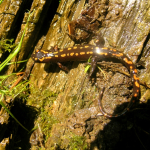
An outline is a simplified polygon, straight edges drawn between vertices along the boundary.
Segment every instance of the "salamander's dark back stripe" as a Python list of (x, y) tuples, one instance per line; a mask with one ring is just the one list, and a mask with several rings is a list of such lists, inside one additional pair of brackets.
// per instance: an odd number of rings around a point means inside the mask
[(139, 79), (137, 76), (137, 71), (135, 66), (133, 63), (127, 56), (120, 52), (114, 49), (110, 49), (105, 47), (101, 48), (96, 46), (86, 45), (82, 45), (84, 46), (76, 46), (63, 49), (58, 50), (60, 51), (51, 52), (48, 50), (36, 50), (32, 55), (33, 60), (36, 62), (46, 63), (50, 62), (54, 62), (58, 64), (62, 69), (67, 70), (66, 67), (62, 66), (60, 63), (60, 62), (71, 61), (86, 61), (92, 56), (91, 70), (90, 75), (90, 77), (95, 69), (97, 61), (98, 61), (104, 58), (109, 58), (114, 57), (118, 59), (127, 67), (130, 72), (131, 77), (133, 82), (133, 97), (128, 106), (123, 112), (117, 115), (115, 115), (107, 114), (103, 109), (101, 103), (101, 101), (104, 89), (102, 91), (100, 94), (99, 99), (99, 105), (100, 109), (104, 115), (104, 116), (111, 117), (117, 117), (123, 114), (131, 107), (132, 103), (134, 103), (138, 96), (139, 92), (140, 85), (139, 84)]

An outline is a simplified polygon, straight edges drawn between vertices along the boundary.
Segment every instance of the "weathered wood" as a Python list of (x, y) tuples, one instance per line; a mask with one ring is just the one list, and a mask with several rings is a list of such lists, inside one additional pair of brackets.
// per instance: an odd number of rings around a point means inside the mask
[[(102, 72), (98, 71), (91, 81), (88, 80), (86, 73), (84, 73), (84, 64), (79, 62), (67, 62), (66, 66), (70, 68), (70, 72), (66, 73), (60, 69), (56, 64), (35, 64), (32, 70), (30, 78), (30, 95), (27, 101), (27, 105), (30, 105), (40, 110), (40, 114), (35, 121), (35, 125), (39, 128), (31, 135), (30, 142), (33, 149), (36, 147), (45, 147), (45, 149), (75, 149), (77, 144), (77, 148), (82, 149), (87, 145), (89, 149), (115, 149), (120, 137), (121, 137), (120, 132), (124, 131), (128, 132), (129, 125), (124, 122), (132, 122), (130, 125), (133, 125), (133, 118), (128, 117), (115, 121), (103, 117), (99, 110), (97, 101), (100, 90), (103, 86), (106, 86), (106, 91), (104, 97), (103, 104), (106, 111), (112, 113), (117, 111), (115, 110), (124, 108), (124, 103), (127, 103), (132, 92), (131, 88), (132, 86), (130, 78), (120, 73), (114, 73), (116, 70), (104, 68), (106, 80)], [(30, 11), (36, 10), (31, 19), (24, 40), (21, 51), (18, 56), (13, 60), (21, 60), (28, 57), (29, 53), (31, 54), (36, 42), (43, 36), (42, 31), (39, 36), (39, 29), (43, 30), (46, 34), (44, 43), (38, 45), (44, 49), (48, 49), (52, 46), (58, 45), (59, 48), (64, 48), (73, 46), (76, 43), (70, 39), (68, 35), (68, 23), (76, 19), (82, 19), (81, 13), (89, 7), (89, 6), (96, 5), (95, 19), (100, 22), (98, 33), (101, 33), (105, 40), (105, 46), (111, 48), (115, 48), (125, 53), (134, 63), (138, 63), (142, 60), (146, 64), (144, 69), (139, 69), (139, 76), (141, 81), (145, 82), (150, 85), (149, 72), (149, 48), (150, 42), (149, 38), (150, 28), (150, 4), (149, 0), (142, 1), (138, 0), (134, 0), (130, 1), (126, 0), (122, 1), (114, 0), (90, 0), (88, 3), (84, 0), (79, 1), (71, 0), (68, 1), (62, 0), (52, 21), (49, 28), (45, 32), (44, 28), (45, 24), (49, 24), (49, 22), (42, 22), (49, 18), (45, 14), (51, 8), (50, 1), (41, 1), (35, 0), (32, 4)], [(149, 89), (142, 87), (141, 100), (142, 102), (146, 102), (149, 98)], [(28, 13), (26, 13), (24, 17), (21, 29), (16, 39), (16, 44), (19, 40), (23, 31)], [(18, 69), (19, 66), (10, 66), (7, 73), (9, 74)], [(118, 65), (117, 69), (123, 70), (127, 71), (126, 67)], [(105, 15), (102, 15), (102, 11), (105, 7), (106, 9)], [(46, 139), (43, 143), (43, 133), (46, 137)], [(94, 44), (93, 39), (91, 39), (89, 43)], [(33, 61), (30, 58), (28, 64)], [(7, 34), (3, 31), (3, 35)], [(97, 86), (93, 85), (97, 82)]]

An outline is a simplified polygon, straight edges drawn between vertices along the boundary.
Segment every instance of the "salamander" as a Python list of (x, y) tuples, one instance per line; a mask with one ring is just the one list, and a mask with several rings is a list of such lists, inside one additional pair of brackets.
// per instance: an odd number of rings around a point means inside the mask
[(109, 117), (117, 117), (122, 115), (127, 112), (138, 97), (140, 88), (139, 79), (137, 76), (137, 70), (135, 66), (131, 60), (124, 54), (120, 52), (115, 49), (104, 47), (88, 45), (81, 45), (79, 46), (75, 46), (62, 49), (58, 50), (54, 49), (54, 52), (50, 52), (49, 50), (37, 50), (32, 54), (32, 58), (35, 62), (46, 63), (53, 62), (58, 64), (60, 68), (61, 68), (68, 71), (67, 67), (63, 66), (60, 62), (73, 61), (87, 61), (91, 56), (91, 66), (89, 76), (90, 78), (95, 69), (97, 61), (98, 61), (104, 58), (109, 58), (114, 57), (120, 60), (127, 68), (130, 72), (130, 75), (132, 79), (133, 85), (133, 93), (132, 98), (127, 107), (124, 111), (119, 114), (114, 115), (106, 113), (103, 108), (102, 105), (102, 98), (104, 90), (104, 89), (100, 92), (98, 101), (99, 107), (104, 116)]

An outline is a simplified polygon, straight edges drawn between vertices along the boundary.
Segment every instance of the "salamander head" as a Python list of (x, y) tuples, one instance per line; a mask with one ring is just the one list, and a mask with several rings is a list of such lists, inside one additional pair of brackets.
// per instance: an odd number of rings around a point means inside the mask
[(50, 62), (52, 57), (54, 56), (54, 54), (48, 50), (36, 50), (31, 56), (34, 61), (36, 62), (40, 62), (43, 63), (41, 62), (45, 63)]
[(41, 51), (40, 50), (36, 50), (31, 56), (34, 61), (37, 62), (43, 62), (45, 54)]

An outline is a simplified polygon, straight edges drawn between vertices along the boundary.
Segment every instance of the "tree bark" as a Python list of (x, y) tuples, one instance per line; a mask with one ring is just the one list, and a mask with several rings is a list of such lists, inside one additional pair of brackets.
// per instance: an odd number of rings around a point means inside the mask
[[(105, 67), (101, 66), (105, 74), (97, 69), (96, 74), (92, 77), (91, 81), (87, 78), (88, 74), (84, 72), (85, 66), (83, 62), (67, 62), (63, 64), (71, 70), (67, 73), (62, 70), (55, 64), (35, 63), (30, 76), (30, 94), (26, 100), (26, 105), (31, 106), (39, 111), (37, 118), (32, 123), (34, 122), (34, 127), (39, 127), (32, 134), (30, 138), (31, 148), (40, 147), (47, 149), (101, 149), (121, 149), (120, 142), (123, 146), (125, 142), (130, 143), (130, 147), (139, 147), (143, 148), (142, 144), (137, 144), (137, 140), (132, 141), (134, 134), (129, 134), (133, 130), (134, 123), (138, 120), (137, 126), (140, 120), (137, 116), (136, 111), (127, 114), (125, 117), (123, 116), (116, 120), (105, 118), (100, 111), (98, 105), (98, 99), (100, 91), (105, 85), (106, 89), (103, 97), (103, 106), (106, 112), (113, 113), (120, 111), (126, 107), (126, 103), (130, 101), (130, 95), (132, 95), (132, 82), (130, 78), (116, 69), (127, 71), (126, 67), (120, 64), (116, 65), (112, 63)], [(117, 49), (125, 54), (136, 64), (138, 64), (138, 73), (140, 80), (140, 82), (148, 84), (150, 83), (149, 75), (150, 73), (149, 69), (150, 21), (150, 2), (147, 0), (142, 1), (138, 0), (126, 0), (122, 1), (114, 0), (89, 0), (88, 2), (84, 0), (79, 1), (69, 0), (70, 1), (62, 0), (60, 3), (52, 21), (50, 22), (48, 13), (50, 13), (54, 6), (54, 2), (41, 0), (43, 1), (34, 0), (30, 8), (30, 11), (35, 10), (29, 22), (28, 28), (25, 35), (20, 53), (12, 61), (22, 60), (28, 57), (37, 47), (46, 50), (56, 45), (60, 48), (65, 48), (74, 46), (76, 42), (71, 40), (68, 34), (68, 24), (72, 21), (82, 19), (82, 15), (85, 10), (88, 12), (88, 8), (93, 6), (97, 8), (93, 18), (100, 23), (99, 24), (97, 31), (93, 31), (102, 35), (105, 41), (105, 47)], [(146, 103), (149, 99), (149, 89), (147, 89), (143, 86), (141, 86), (141, 94), (135, 108), (140, 108), (140, 102)], [(25, 13), (21, 28), (16, 39), (16, 44), (20, 40), (27, 18), (28, 13)], [(21, 65), (10, 65), (6, 73), (9, 74), (20, 69)], [(7, 35), (1, 26), (0, 31), (0, 36), (7, 38)], [(34, 61), (30, 58), (27, 64), (27, 68)], [(148, 149), (149, 145), (148, 143), (144, 141), (144, 146)], [(93, 39), (91, 38), (87, 43), (94, 44)], [(1, 14), (7, 14), (3, 8)], [(105, 61), (111, 61), (115, 62), (117, 61), (112, 59), (106, 60)], [(105, 7), (106, 12), (103, 15), (102, 11)], [(14, 36), (11, 33), (8, 37)], [(4, 2), (0, 6), (5, 6)], [(14, 24), (10, 24), (13, 29)], [(139, 138), (146, 138), (142, 136)], [(128, 141), (134, 142), (132, 144)], [(124, 147), (127, 149), (128, 145)], [(3, 22), (0, 23), (4, 26)]]

